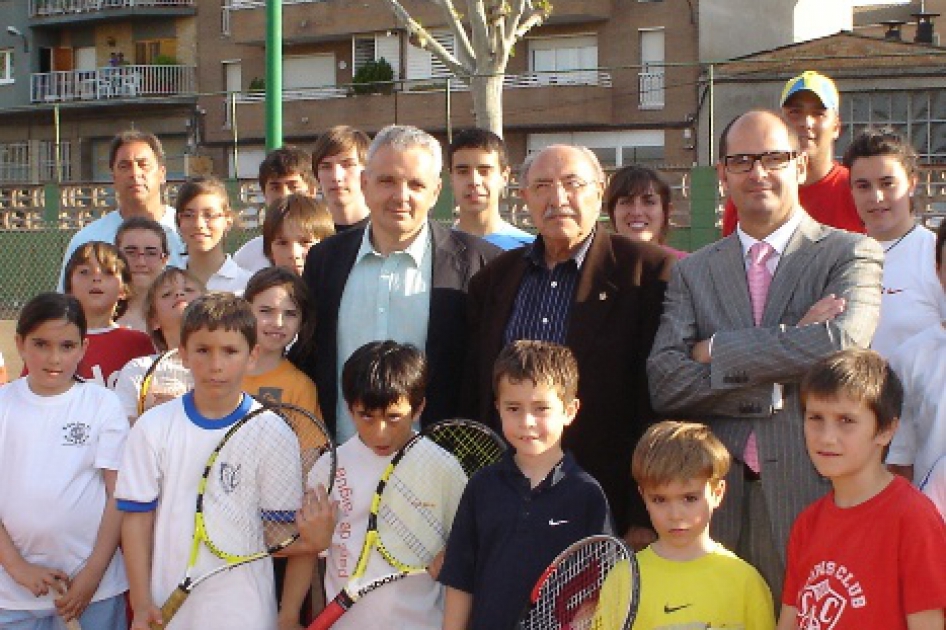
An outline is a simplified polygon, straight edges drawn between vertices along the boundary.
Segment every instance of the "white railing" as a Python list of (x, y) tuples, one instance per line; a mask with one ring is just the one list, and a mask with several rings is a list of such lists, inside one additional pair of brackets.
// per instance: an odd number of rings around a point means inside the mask
[(170, 65), (130, 65), (87, 70), (61, 71), (31, 75), (31, 103), (85, 100), (101, 100), (155, 96), (187, 95), (196, 93), (196, 68), (192, 66)]
[(167, 8), (190, 7), (195, 6), (195, 0), (30, 0), (30, 15), (34, 17), (76, 14), (103, 11), (112, 9), (133, 8), (139, 7), (144, 8)]
[[(515, 75), (505, 75), (503, 89), (535, 88), (553, 86), (584, 86), (613, 87), (610, 73), (593, 70), (582, 70), (563, 72), (537, 72)], [(283, 94), (283, 101), (321, 100), (344, 98), (354, 93), (353, 84), (343, 86), (323, 86), (306, 88), (284, 89)], [(438, 78), (406, 80), (397, 81), (392, 84), (379, 84), (379, 93), (390, 93), (394, 91), (408, 93), (443, 92), (446, 85), (445, 79)], [(265, 91), (242, 92), (236, 95), (237, 104), (265, 102)], [(469, 85), (461, 80), (453, 79), (450, 84), (451, 92), (462, 92), (469, 91)]]
[(639, 105), (641, 109), (662, 109), (665, 105), (665, 73), (661, 71), (659, 72), (645, 72), (639, 73)]

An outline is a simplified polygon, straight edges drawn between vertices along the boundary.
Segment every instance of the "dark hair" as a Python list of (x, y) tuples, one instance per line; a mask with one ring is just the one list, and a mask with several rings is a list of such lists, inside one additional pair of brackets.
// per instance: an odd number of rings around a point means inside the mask
[(188, 271), (174, 266), (168, 266), (156, 276), (149, 287), (142, 305), (142, 309), (149, 334), (157, 350), (162, 351), (168, 350), (168, 344), (163, 332), (160, 328), (152, 328), (152, 322), (156, 316), (156, 301), (159, 291), (167, 284), (179, 277), (196, 284), (202, 293), (206, 292), (206, 286), (195, 275)]
[(414, 346), (388, 340), (371, 342), (360, 347), (345, 362), (342, 372), (342, 390), (345, 401), (350, 406), (360, 404), (370, 411), (385, 409), (403, 398), (407, 399), (413, 412), (417, 410), (424, 401), (428, 375), (427, 364), (423, 353)]
[(566, 404), (572, 402), (577, 395), (579, 375), (577, 362), (571, 350), (565, 346), (545, 341), (519, 340), (507, 345), (498, 355), (493, 368), (493, 386), (494, 394), (498, 399), (500, 383), (503, 377), (514, 383), (529, 380), (536, 384), (543, 384), (555, 390), (561, 400)]
[(72, 294), (72, 275), (79, 266), (88, 263), (93, 260), (107, 272), (118, 276), (126, 297), (118, 300), (113, 317), (121, 317), (127, 308), (128, 299), (133, 291), (131, 271), (127, 261), (115, 245), (102, 241), (91, 241), (81, 245), (73, 252), (64, 268), (63, 288), (65, 293)]
[(885, 128), (881, 129), (867, 129), (856, 135), (846, 150), (843, 157), (843, 164), (850, 170), (857, 159), (879, 156), (888, 156), (895, 157), (903, 168), (908, 178), (914, 177), (917, 170), (917, 154), (914, 148), (892, 129)]
[(45, 292), (35, 296), (27, 302), (20, 312), (16, 326), (16, 334), (22, 339), (44, 323), (48, 321), (64, 321), (74, 324), (79, 330), (81, 339), (85, 339), (87, 332), (87, 323), (85, 315), (79, 302), (74, 296), (55, 292)]
[(797, 134), (789, 128), (782, 117), (776, 112), (766, 109), (754, 109), (734, 117), (724, 128), (719, 138), (718, 157), (720, 163), (724, 162), (728, 152), (728, 136), (734, 124), (744, 117), (753, 114), (768, 114), (777, 119), (782, 126), (786, 131), (788, 136), (790, 148), (796, 152), (800, 151), (800, 141)]
[(660, 198), (663, 215), (661, 227), (657, 237), (657, 242), (661, 244), (665, 243), (669, 230), (671, 191), (669, 184), (654, 170), (646, 167), (636, 166), (628, 166), (620, 169), (613, 174), (609, 180), (604, 193), (604, 204), (612, 225), (616, 229), (614, 211), (619, 199), (639, 197), (653, 190)]
[(327, 130), (317, 139), (312, 152), (312, 169), (317, 172), (319, 163), (327, 157), (355, 150), (360, 164), (364, 165), (367, 160), (367, 153), (371, 140), (365, 132), (347, 125), (338, 125)]
[(109, 156), (109, 169), (114, 169), (117, 154), (121, 147), (125, 145), (138, 142), (147, 144), (152, 150), (159, 165), (165, 164), (165, 155), (162, 144), (158, 137), (152, 133), (139, 130), (125, 130), (115, 135), (110, 143)]
[(305, 233), (313, 237), (316, 241), (320, 241), (335, 233), (333, 219), (324, 201), (299, 193), (293, 193), (274, 202), (267, 206), (262, 230), (264, 255), (272, 262), (272, 243), (277, 236), (284, 223), (288, 222), (297, 226)]
[(180, 187), (175, 201), (176, 221), (180, 225), (180, 215), (191, 201), (200, 195), (217, 195), (221, 200), (221, 205), (224, 212), (232, 216), (228, 193), (224, 184), (221, 180), (211, 176), (198, 176), (187, 181)]
[(478, 128), (468, 128), (456, 132), (449, 147), (449, 158), (452, 169), (453, 156), (458, 151), (466, 149), (478, 149), (488, 152), (496, 152), (500, 168), (504, 172), (508, 167), (508, 157), (505, 144), (502, 138), (489, 130)]
[(258, 181), (261, 189), (264, 193), (267, 182), (273, 178), (286, 177), (296, 174), (300, 175), (309, 188), (314, 191), (316, 186), (316, 181), (313, 171), (311, 153), (297, 146), (285, 145), (268, 153), (259, 166), (258, 175)]
[(119, 247), (119, 242), (124, 234), (129, 231), (136, 230), (143, 230), (152, 232), (159, 237), (162, 251), (165, 255), (169, 254), (169, 248), (167, 234), (161, 224), (151, 218), (143, 216), (133, 216), (123, 221), (117, 231), (114, 241), (116, 246)]
[(946, 216), (941, 221), (937, 231), (935, 259), (937, 268), (941, 268), (944, 263), (943, 258), (944, 255), (943, 251), (946, 246)]
[(877, 433), (884, 431), (901, 415), (904, 394), (901, 382), (889, 365), (879, 354), (871, 350), (852, 348), (838, 352), (819, 361), (811, 367), (801, 382), (801, 401), (804, 412), (809, 398), (832, 399), (842, 395), (865, 405), (873, 412), (877, 420)]
[(244, 337), (250, 349), (255, 347), (257, 338), (255, 317), (247, 301), (228, 292), (209, 292), (190, 303), (184, 312), (180, 336), (180, 346), (185, 346), (190, 336), (197, 331), (204, 329), (212, 332), (221, 328), (225, 331), (235, 331)]
[(315, 324), (315, 310), (310, 298), (306, 284), (299, 276), (285, 268), (273, 266), (258, 270), (249, 280), (244, 291), (244, 299), (251, 304), (258, 295), (274, 287), (285, 287), (299, 311), (300, 318), (300, 326), (297, 339), (293, 345), (293, 357), (297, 360), (304, 360), (311, 355)]

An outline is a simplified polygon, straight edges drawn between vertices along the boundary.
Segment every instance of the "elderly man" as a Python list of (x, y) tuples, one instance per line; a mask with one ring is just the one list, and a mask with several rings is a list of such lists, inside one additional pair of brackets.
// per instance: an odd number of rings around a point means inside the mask
[(426, 349), (430, 376), (422, 422), (427, 423), (456, 415), (463, 359), (467, 351), (466, 290), (471, 277), (501, 250), (477, 238), (451, 229), (427, 219), (441, 189), (442, 150), (438, 140), (419, 129), (407, 126), (389, 126), (380, 131), (370, 146), (360, 184), (371, 215), (367, 227), (345, 231), (315, 245), (308, 254), (303, 276), (316, 306), (314, 337), (317, 357), (299, 358), (300, 366), (316, 383), (324, 419), (340, 443), (354, 434), (354, 427), (340, 390), (340, 375), (345, 361), (357, 348), (370, 341), (391, 339)]
[[(174, 209), (164, 204), (161, 197), (162, 189), (166, 177), (165, 156), (160, 140), (152, 133), (136, 130), (120, 132), (113, 139), (110, 147), (109, 161), (118, 208), (87, 225), (74, 235), (66, 248), (62, 268), (79, 246), (92, 241), (101, 241), (113, 243), (119, 226), (126, 219), (140, 215), (157, 221), (163, 226), (168, 238), (169, 254), (168, 265), (183, 267), (182, 256), (186, 250), (177, 230)], [(59, 290), (64, 285), (61, 271), (59, 283)]]
[(600, 482), (607, 496), (620, 533), (632, 533), (639, 545), (646, 542), (648, 519), (630, 477), (630, 453), (652, 417), (644, 365), (658, 325), (664, 293), (674, 258), (656, 245), (637, 243), (596, 228), (604, 187), (604, 174), (594, 154), (587, 148), (561, 145), (545, 148), (522, 166), (522, 194), (539, 235), (534, 244), (504, 253), (481, 272), (471, 282), (471, 353), (464, 408), (475, 417), (497, 428), (491, 377), (494, 359), (505, 345), (519, 339), (547, 340), (568, 346), (578, 359), (580, 412), (564, 436), (565, 447), (573, 452), (579, 464)]
[(798, 138), (775, 112), (752, 111), (732, 121), (720, 140), (718, 176), (736, 205), (739, 221), (737, 233), (705, 247), (679, 263), (674, 270), (659, 331), (648, 364), (651, 395), (658, 413), (707, 421), (736, 459), (727, 479), (727, 496), (712, 522), (714, 537), (757, 567), (776, 595), (780, 593), (789, 531), (797, 514), (829, 488), (814, 469), (805, 450), (798, 385), (808, 368), (819, 359), (849, 346), (868, 347), (878, 320), (881, 292), (882, 250), (876, 242), (863, 236), (830, 228), (813, 221), (799, 204), (798, 186), (806, 177), (807, 156), (799, 151)]

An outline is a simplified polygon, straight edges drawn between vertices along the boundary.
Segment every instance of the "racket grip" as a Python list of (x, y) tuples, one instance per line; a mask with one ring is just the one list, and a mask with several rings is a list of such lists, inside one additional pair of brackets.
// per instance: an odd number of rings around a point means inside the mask
[(82, 630), (82, 627), (77, 619), (73, 619), (64, 622), (65, 626), (69, 630)]
[(151, 630), (163, 630), (170, 622), (188, 597), (189, 593), (178, 586), (168, 598), (161, 610), (163, 625), (155, 624), (151, 624)]
[(308, 626), (306, 630), (327, 630), (332, 627), (337, 620), (346, 612), (346, 608), (341, 605), (338, 601), (332, 601), (312, 623)]

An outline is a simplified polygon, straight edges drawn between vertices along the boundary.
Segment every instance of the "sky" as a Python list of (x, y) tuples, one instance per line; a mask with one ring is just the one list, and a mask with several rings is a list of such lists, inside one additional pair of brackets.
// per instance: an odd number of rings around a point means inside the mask
[(864, 6), (882, 4), (907, 4), (910, 0), (855, 0), (854, 4), (857, 6)]

